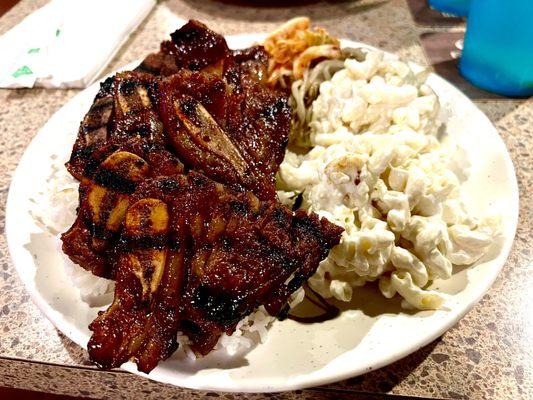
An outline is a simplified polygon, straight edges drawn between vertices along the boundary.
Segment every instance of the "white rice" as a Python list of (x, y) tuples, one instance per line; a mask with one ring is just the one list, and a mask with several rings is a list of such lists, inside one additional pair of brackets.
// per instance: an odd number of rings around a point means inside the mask
[(81, 300), (91, 307), (99, 307), (112, 303), (114, 288), (114, 282), (106, 279), (97, 277), (75, 264), (62, 252), (60, 236), (64, 232), (69, 229), (76, 217), (76, 210), (78, 203), (78, 188), (79, 184), (68, 172), (64, 166), (65, 161), (54, 155), (51, 159), (51, 170), (43, 191), (38, 192), (37, 197), (29, 199), (33, 204), (30, 213), (38, 225), (45, 231), (54, 236), (56, 245), (56, 250), (63, 255), (63, 263), (66, 275), (70, 278), (71, 282), (79, 291)]

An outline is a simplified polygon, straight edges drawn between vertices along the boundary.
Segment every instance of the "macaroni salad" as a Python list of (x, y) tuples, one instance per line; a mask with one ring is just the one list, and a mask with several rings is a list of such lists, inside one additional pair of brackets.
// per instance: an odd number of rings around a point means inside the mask
[(439, 103), (437, 97), (425, 83), (425, 76), (415, 74), (407, 64), (399, 61), (384, 61), (382, 52), (367, 50), (363, 61), (348, 59), (344, 61), (344, 68), (333, 75), (332, 79), (321, 84), (318, 97), (313, 101), (310, 128), (311, 150), (304, 154), (288, 151), (280, 169), (278, 182), (280, 199), (290, 205), (301, 197), (301, 207), (325, 217), (346, 229), (340, 243), (321, 264), (317, 272), (309, 281), (310, 286), (324, 297), (350, 301), (354, 288), (376, 280), (382, 294), (389, 299), (399, 293), (405, 307), (420, 309), (439, 309), (445, 301), (445, 294), (426, 289), (435, 278), (447, 279), (451, 277), (453, 265), (467, 265), (475, 262), (483, 255), (497, 233), (499, 223), (496, 218), (477, 219), (469, 215), (460, 197), (460, 181), (456, 173), (458, 150), (437, 140)]

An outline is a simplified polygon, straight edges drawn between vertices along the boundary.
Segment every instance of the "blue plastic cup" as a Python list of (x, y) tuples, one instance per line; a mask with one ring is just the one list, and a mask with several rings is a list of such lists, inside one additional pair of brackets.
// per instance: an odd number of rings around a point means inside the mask
[(467, 16), (469, 12), (470, 4), (471, 0), (429, 0), (429, 6), (439, 11), (457, 16)]
[(533, 0), (472, 0), (464, 42), (464, 47), (459, 66), (461, 74), (474, 85), (492, 92), (508, 96), (519, 97), (525, 97), (533, 95)]

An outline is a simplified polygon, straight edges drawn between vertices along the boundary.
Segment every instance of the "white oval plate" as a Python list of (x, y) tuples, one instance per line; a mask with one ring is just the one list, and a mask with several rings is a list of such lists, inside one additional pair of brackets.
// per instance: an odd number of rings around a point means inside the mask
[[(408, 313), (402, 310), (398, 301), (385, 300), (371, 287), (358, 290), (350, 310), (344, 311), (337, 319), (317, 324), (300, 324), (290, 320), (276, 321), (270, 329), (266, 343), (258, 345), (247, 353), (229, 357), (217, 351), (196, 362), (175, 355), (159, 365), (148, 377), (153, 380), (196, 389), (226, 391), (259, 392), (290, 390), (325, 384), (355, 376), (389, 364), (425, 346), (453, 326), (482, 296), (489, 288), (504, 264), (510, 250), (516, 229), (518, 213), (518, 190), (513, 165), (503, 142), (486, 116), (463, 93), (433, 73), (427, 81), (440, 97), (448, 134), (466, 149), (471, 164), (470, 177), (463, 188), (468, 206), (479, 215), (489, 211), (502, 215), (502, 238), (476, 266), (459, 270), (447, 282), (436, 282), (434, 286), (451, 295), (446, 309), (433, 312)], [(12, 180), (6, 210), (6, 230), (10, 252), (18, 273), (32, 299), (56, 327), (77, 344), (85, 348), (90, 335), (87, 327), (98, 311), (82, 301), (78, 292), (63, 269), (64, 257), (57, 248), (54, 237), (40, 229), (30, 214), (31, 202), (45, 186), (50, 172), (52, 154), (67, 160), (80, 122), (92, 102), (99, 86), (95, 84), (80, 93), (56, 113), (43, 127), (25, 151)], [(246, 47), (261, 40), (262, 35), (241, 35), (227, 38), (232, 48)], [(139, 374), (131, 362), (122, 367), (131, 372)], [(344, 41), (344, 46), (365, 46), (359, 43)]]

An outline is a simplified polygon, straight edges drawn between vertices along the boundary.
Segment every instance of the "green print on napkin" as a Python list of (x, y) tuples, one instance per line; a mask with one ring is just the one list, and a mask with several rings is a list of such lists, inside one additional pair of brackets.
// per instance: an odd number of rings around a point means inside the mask
[(28, 54), (35, 54), (40, 52), (40, 48), (32, 48), (28, 50)]
[(30, 75), (34, 73), (32, 71), (28, 66), (24, 65), (13, 73), (12, 76), (15, 78), (17, 78), (24, 75)]

